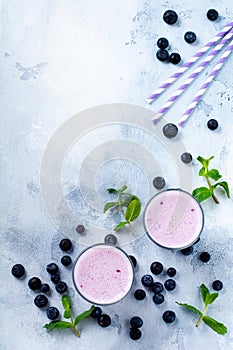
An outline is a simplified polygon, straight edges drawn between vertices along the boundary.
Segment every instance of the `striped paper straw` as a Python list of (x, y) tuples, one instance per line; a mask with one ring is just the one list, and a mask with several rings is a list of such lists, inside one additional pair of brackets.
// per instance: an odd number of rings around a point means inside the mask
[(178, 123), (178, 125), (183, 126), (187, 121), (194, 109), (196, 105), (199, 101), (210, 85), (213, 79), (215, 78), (225, 62), (232, 51), (233, 49), (233, 39), (230, 43), (230, 44), (226, 50), (224, 52), (220, 59), (215, 66), (210, 74), (209, 74), (204, 83), (199, 90), (197, 94), (191, 102), (187, 109), (181, 118)]
[(182, 66), (179, 68), (177, 72), (170, 77), (158, 88), (146, 99), (147, 103), (151, 103), (158, 98), (158, 96), (162, 93), (177, 79), (191, 66), (206, 52), (212, 47), (223, 37), (232, 29), (233, 25), (233, 21), (232, 21), (220, 32), (202, 48), (191, 58)]
[(155, 124), (167, 111), (172, 105), (192, 82), (197, 78), (200, 73), (208, 64), (213, 58), (214, 56), (220, 52), (223, 47), (233, 36), (233, 27), (231, 30), (220, 42), (208, 55), (198, 66), (193, 72), (185, 81), (159, 110), (152, 119), (152, 120)]

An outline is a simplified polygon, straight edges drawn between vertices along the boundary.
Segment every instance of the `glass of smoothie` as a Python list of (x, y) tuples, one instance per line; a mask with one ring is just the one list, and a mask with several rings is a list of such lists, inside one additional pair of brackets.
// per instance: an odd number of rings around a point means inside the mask
[(157, 194), (149, 201), (145, 209), (143, 219), (145, 229), (149, 237), (154, 242), (162, 247), (174, 249), (183, 249), (195, 243), (198, 239), (202, 231), (204, 224), (204, 217), (202, 208), (196, 199), (190, 194), (180, 189), (168, 189)]
[(94, 304), (105, 305), (116, 303), (126, 296), (132, 287), (134, 276), (134, 272), (132, 262), (126, 253), (120, 248), (105, 244), (96, 244), (82, 251), (77, 259), (73, 269), (73, 280), (75, 287), (81, 296), (88, 301)]

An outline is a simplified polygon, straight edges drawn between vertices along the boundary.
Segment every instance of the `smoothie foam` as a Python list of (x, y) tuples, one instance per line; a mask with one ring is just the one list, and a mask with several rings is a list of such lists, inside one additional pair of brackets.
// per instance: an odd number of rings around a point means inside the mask
[(132, 265), (128, 257), (121, 249), (111, 246), (103, 244), (98, 244), (85, 250), (78, 258), (73, 271), (73, 277), (74, 283), (78, 291), (84, 298), (93, 303), (102, 305), (115, 303), (124, 297), (129, 291), (132, 285), (134, 274)]
[(177, 249), (186, 247), (194, 243), (197, 239), (202, 231), (204, 218), (202, 210), (198, 202), (187, 192), (180, 190), (173, 189), (171, 190), (164, 191), (153, 197), (146, 207), (144, 214), (144, 226), (150, 238), (158, 244), (164, 247)]

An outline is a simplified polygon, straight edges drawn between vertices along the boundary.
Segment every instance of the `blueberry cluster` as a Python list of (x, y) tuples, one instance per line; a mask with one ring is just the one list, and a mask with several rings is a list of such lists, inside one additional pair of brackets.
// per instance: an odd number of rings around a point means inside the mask
[(138, 316), (135, 316), (130, 319), (130, 330), (129, 334), (131, 339), (133, 340), (137, 340), (140, 339), (142, 334), (140, 328), (141, 328), (143, 324), (143, 320)]
[(177, 53), (172, 53), (169, 55), (167, 48), (169, 45), (169, 43), (167, 39), (163, 37), (160, 37), (157, 42), (157, 47), (158, 45), (159, 49), (156, 54), (157, 59), (163, 62), (170, 62), (173, 64), (178, 64), (181, 60), (181, 56)]
[(96, 306), (93, 310), (90, 316), (95, 319), (97, 319), (97, 321), (100, 326), (105, 328), (111, 325), (111, 317), (107, 314), (102, 313), (102, 309), (100, 307)]

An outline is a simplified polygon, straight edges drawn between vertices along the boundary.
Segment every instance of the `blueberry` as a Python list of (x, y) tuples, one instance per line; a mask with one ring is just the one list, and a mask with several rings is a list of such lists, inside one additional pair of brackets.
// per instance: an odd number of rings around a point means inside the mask
[(156, 56), (159, 61), (164, 62), (168, 60), (169, 56), (169, 55), (168, 51), (164, 49), (164, 50), (159, 49), (156, 53)]
[(16, 264), (12, 267), (11, 271), (12, 275), (17, 278), (21, 278), (25, 273), (25, 269), (23, 265), (21, 264)]
[(94, 308), (90, 315), (92, 318), (99, 318), (100, 317), (102, 313), (102, 309), (99, 307), (94, 307)]
[(172, 62), (170, 63), (177, 65), (175, 64), (179, 64), (181, 60), (181, 56), (177, 53), (171, 53), (169, 57), (169, 62)]
[(195, 42), (196, 40), (196, 34), (194, 32), (190, 31), (189, 31), (185, 33), (184, 38), (187, 43), (191, 44)]
[(130, 325), (134, 328), (141, 328), (143, 324), (143, 320), (138, 316), (135, 316), (131, 318), (130, 321)]
[(207, 127), (211, 130), (216, 130), (218, 127), (218, 121), (214, 119), (210, 119), (207, 123)]
[(130, 332), (129, 334), (131, 339), (133, 340), (137, 340), (141, 338), (141, 333), (140, 329), (136, 328), (132, 328), (131, 327)]
[(47, 317), (51, 320), (56, 320), (59, 316), (59, 310), (55, 307), (49, 307), (48, 309), (47, 307), (46, 313)]
[(163, 291), (163, 287), (162, 283), (158, 282), (156, 282), (151, 286), (151, 290), (156, 294), (161, 293)]
[(65, 282), (61, 281), (57, 283), (55, 287), (56, 291), (61, 294), (65, 293), (67, 290), (67, 284)]
[(173, 138), (177, 135), (178, 131), (178, 129), (176, 125), (171, 123), (167, 123), (169, 124), (164, 125), (163, 129), (163, 133), (165, 137), (169, 138)]
[(33, 277), (29, 279), (28, 284), (29, 288), (32, 290), (38, 290), (40, 289), (42, 284), (40, 279), (37, 277)]
[(55, 274), (51, 275), (51, 281), (55, 284), (59, 283), (60, 279), (60, 275), (58, 274)]
[(163, 269), (163, 265), (159, 262), (153, 262), (150, 267), (151, 272), (156, 275), (160, 274), (161, 272), (162, 274)]
[(106, 314), (102, 314), (98, 319), (98, 324), (102, 327), (106, 327), (110, 326), (111, 322), (111, 318), (110, 316)]
[(159, 190), (165, 187), (165, 179), (163, 177), (159, 176), (158, 176), (154, 178), (153, 182), (153, 186), (157, 189)]
[(218, 16), (218, 12), (214, 9), (209, 9), (207, 13), (207, 17), (210, 21), (214, 21), (217, 20)]
[(41, 285), (40, 292), (44, 293), (48, 293), (50, 290), (50, 286), (46, 283), (45, 283)]
[(151, 275), (147, 274), (148, 275), (144, 275), (141, 279), (141, 284), (142, 282), (143, 286), (147, 287), (151, 287), (154, 281), (153, 282), (153, 277)]
[(48, 299), (45, 295), (39, 294), (41, 295), (37, 295), (34, 300), (34, 304), (39, 308), (41, 308), (45, 307), (48, 303)]
[(135, 299), (140, 300), (141, 300), (145, 299), (146, 295), (146, 292), (145, 291), (141, 289), (137, 289), (134, 294)]
[(62, 239), (59, 244), (60, 249), (63, 251), (67, 251), (71, 250), (72, 246), (72, 241), (71, 243), (70, 239), (66, 238), (67, 239)]
[(207, 252), (202, 252), (199, 257), (201, 261), (205, 263), (209, 261), (210, 259), (210, 254)]
[(137, 261), (135, 257), (131, 255), (129, 255), (129, 257), (134, 267), (134, 269), (137, 265)]
[(76, 227), (76, 232), (80, 234), (83, 234), (85, 232), (85, 228), (83, 224), (82, 226), (81, 224)]
[(47, 265), (46, 269), (49, 274), (54, 275), (52, 274), (57, 274), (59, 270), (58, 265), (55, 263), (51, 263)]
[(167, 10), (163, 15), (163, 19), (165, 22), (166, 23), (170, 25), (172, 25), (176, 23), (178, 18), (178, 16), (176, 12), (172, 10)]
[(194, 249), (193, 246), (188, 247), (183, 249), (181, 249), (181, 253), (186, 256), (187, 256), (192, 254)]
[(164, 285), (166, 289), (166, 290), (170, 291), (174, 290), (176, 286), (176, 282), (172, 279), (169, 279), (165, 281)]
[(190, 153), (186, 152), (184, 152), (181, 156), (181, 161), (186, 164), (190, 163), (192, 160), (192, 155)]
[(159, 294), (154, 294), (153, 299), (154, 303), (157, 304), (162, 304), (164, 301), (164, 296), (162, 294), (158, 293)]
[(161, 49), (166, 49), (168, 47), (169, 43), (167, 39), (163, 37), (159, 38), (157, 42), (157, 46)]
[(66, 255), (61, 258), (61, 262), (64, 266), (68, 266), (71, 265), (72, 261), (71, 257), (67, 255)]
[(213, 280), (212, 286), (215, 291), (220, 291), (223, 287), (223, 283), (219, 280), (215, 280), (214, 282)]
[(174, 277), (176, 274), (176, 269), (172, 267), (169, 267), (167, 270), (167, 275), (170, 277)]
[(162, 317), (164, 321), (164, 322), (169, 323), (170, 323), (174, 322), (176, 317), (175, 312), (169, 310), (164, 312)]
[(117, 244), (117, 238), (116, 236), (112, 234), (109, 234), (105, 236), (104, 240), (105, 244), (116, 246)]

